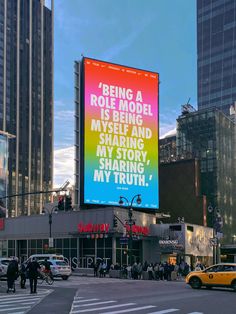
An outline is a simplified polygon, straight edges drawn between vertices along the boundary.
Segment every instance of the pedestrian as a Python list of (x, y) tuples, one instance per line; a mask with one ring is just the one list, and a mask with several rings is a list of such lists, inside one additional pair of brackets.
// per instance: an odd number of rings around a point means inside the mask
[(7, 289), (7, 294), (11, 289), (15, 294), (15, 280), (17, 279), (18, 275), (18, 271), (19, 271), (18, 267), (18, 263), (17, 258), (13, 258), (13, 259), (9, 264), (7, 270), (7, 284), (8, 288)]
[(147, 268), (148, 275), (148, 279), (151, 280), (153, 279), (153, 268), (152, 264), (149, 264)]
[(26, 285), (25, 287), (26, 281), (26, 274), (27, 274), (26, 270), (26, 266), (24, 262), (21, 263), (20, 272), (20, 278), (21, 276), (20, 285), (21, 289), (26, 289)]
[(98, 266), (99, 268), (98, 262), (95, 262), (93, 266), (94, 270), (94, 277), (98, 277)]
[(126, 266), (127, 274), (127, 279), (131, 279), (131, 269), (132, 269), (130, 264), (128, 264), (127, 268)]
[(33, 258), (33, 260), (29, 262), (26, 268), (27, 271), (28, 269), (28, 273), (30, 284), (30, 294), (37, 293), (37, 280), (39, 273), (40, 269), (40, 265), (39, 264), (35, 258)]

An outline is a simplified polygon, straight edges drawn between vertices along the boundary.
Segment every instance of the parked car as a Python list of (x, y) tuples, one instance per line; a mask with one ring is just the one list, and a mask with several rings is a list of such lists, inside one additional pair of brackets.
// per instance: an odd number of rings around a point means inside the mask
[(217, 287), (227, 287), (232, 288), (235, 292), (236, 290), (236, 263), (223, 263), (221, 264), (217, 264), (207, 268), (204, 270), (197, 271), (193, 271), (188, 274), (186, 278), (186, 283), (190, 285), (193, 289), (199, 289), (203, 286), (208, 287), (206, 288)]
[(28, 262), (34, 260), (32, 259), (36, 259), (37, 261), (41, 260), (40, 261), (45, 259), (50, 260), (59, 260), (64, 261), (64, 256), (59, 254), (48, 254), (44, 253), (46, 254), (36, 254), (32, 255), (27, 259), (25, 263), (27, 264)]
[(12, 259), (10, 258), (0, 258), (0, 279), (6, 279), (7, 270), (8, 266)]
[[(52, 277), (60, 277), (64, 280), (67, 280), (71, 274), (72, 273), (71, 268), (69, 264), (62, 260), (60, 260), (48, 259), (47, 261), (49, 262), (52, 275), (54, 276)], [(39, 264), (42, 265), (42, 269), (44, 267), (43, 264), (44, 260), (38, 260)]]

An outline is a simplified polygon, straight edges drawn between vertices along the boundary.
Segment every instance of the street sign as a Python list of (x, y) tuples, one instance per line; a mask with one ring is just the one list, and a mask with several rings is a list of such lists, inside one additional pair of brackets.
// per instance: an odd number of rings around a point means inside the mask
[(216, 238), (210, 238), (209, 241), (211, 246), (216, 246), (218, 241), (218, 239)]
[(126, 237), (121, 237), (120, 240), (120, 244), (123, 245), (127, 245), (128, 243), (128, 238)]
[(49, 248), (53, 248), (54, 246), (53, 242), (53, 238), (51, 236), (49, 239)]

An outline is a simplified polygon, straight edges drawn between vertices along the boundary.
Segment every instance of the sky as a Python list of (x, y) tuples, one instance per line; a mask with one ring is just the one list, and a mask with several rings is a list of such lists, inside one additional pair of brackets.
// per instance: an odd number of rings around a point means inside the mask
[(181, 112), (181, 105), (187, 102), (190, 97), (190, 102), (196, 109), (197, 105), (197, 80), (196, 21), (196, 4), (194, 0), (67, 0), (55, 0), (54, 47), (54, 156), (54, 186), (60, 186), (68, 179), (73, 184), (74, 178), (74, 60), (81, 60), (81, 55), (92, 58), (156, 72), (160, 74), (159, 116), (160, 136), (164, 135), (176, 127), (176, 119)]

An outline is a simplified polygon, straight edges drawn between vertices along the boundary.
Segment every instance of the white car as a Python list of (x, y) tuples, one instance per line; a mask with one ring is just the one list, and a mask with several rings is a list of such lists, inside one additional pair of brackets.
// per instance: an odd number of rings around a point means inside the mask
[(7, 269), (9, 264), (12, 260), (11, 258), (0, 258), (0, 277), (1, 279), (6, 278), (7, 273)]
[[(71, 268), (69, 264), (62, 260), (56, 260), (48, 259), (47, 262), (49, 262), (51, 271), (54, 278), (55, 277), (60, 277), (64, 280), (67, 280), (71, 274), (72, 273)], [(42, 261), (38, 261), (40, 265), (44, 266), (43, 265), (44, 260)]]

